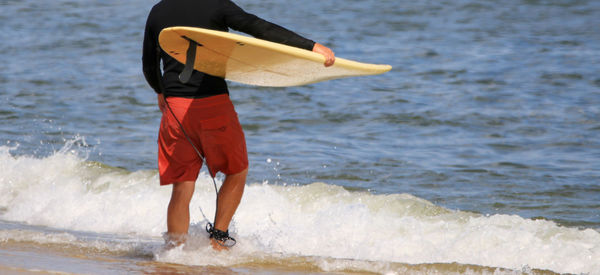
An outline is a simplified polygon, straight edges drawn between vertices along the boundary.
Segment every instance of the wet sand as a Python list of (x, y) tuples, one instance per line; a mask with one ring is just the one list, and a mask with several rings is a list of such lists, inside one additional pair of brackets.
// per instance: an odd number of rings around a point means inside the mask
[(144, 258), (134, 257), (127, 255), (105, 255), (101, 252), (97, 253), (80, 250), (64, 250), (59, 247), (50, 245), (49, 246), (30, 243), (14, 243), (3, 243), (0, 249), (0, 274), (220, 274), (224, 275), (235, 274), (326, 274), (318, 271), (300, 270), (289, 270), (285, 267), (267, 266), (227, 267), (205, 266), (190, 266), (157, 262), (150, 257)]
[[(224, 275), (235, 274), (378, 274), (376, 273), (351, 271), (329, 272), (323, 272), (301, 257), (294, 261), (284, 264), (271, 261), (252, 263), (247, 263), (242, 266), (228, 267), (206, 266), (190, 266), (158, 262), (151, 257), (134, 257), (130, 255), (107, 255), (101, 252), (95, 252), (84, 249), (66, 249), (57, 246), (18, 242), (5, 242), (0, 249), (0, 274), (105, 274), (220, 274)], [(531, 274), (547, 275), (558, 274), (548, 271), (535, 269), (518, 271), (498, 268), (449, 263), (419, 264), (415, 265), (392, 263), (393, 271), (385, 274), (520, 274), (524, 273)]]

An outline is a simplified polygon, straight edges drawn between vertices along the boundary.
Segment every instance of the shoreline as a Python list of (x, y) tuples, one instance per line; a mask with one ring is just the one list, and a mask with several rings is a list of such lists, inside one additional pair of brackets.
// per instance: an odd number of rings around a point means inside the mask
[(259, 274), (519, 274), (554, 275), (558, 273), (546, 270), (530, 269), (517, 270), (456, 263), (434, 263), (414, 264), (388, 263), (390, 271), (385, 273), (354, 270), (325, 271), (318, 268), (311, 259), (300, 257), (290, 262), (277, 262), (273, 260), (268, 260), (264, 262), (246, 263), (229, 267), (213, 266), (193, 266), (156, 261), (148, 257), (136, 257), (124, 254), (118, 255), (110, 255), (100, 252), (93, 252), (86, 249), (61, 249), (57, 246), (39, 244), (30, 242), (3, 242), (0, 251), (0, 274), (150, 274)]

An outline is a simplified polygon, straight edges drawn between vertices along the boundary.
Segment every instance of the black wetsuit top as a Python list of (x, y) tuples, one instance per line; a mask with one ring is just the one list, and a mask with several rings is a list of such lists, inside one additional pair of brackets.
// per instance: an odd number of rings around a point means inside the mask
[[(225, 79), (194, 71), (190, 80), (185, 84), (181, 83), (179, 76), (184, 66), (160, 49), (158, 42), (158, 35), (162, 29), (174, 26), (184, 26), (199, 27), (222, 31), (226, 31), (230, 28), (247, 33), (258, 38), (305, 49), (312, 50), (315, 42), (298, 35), (282, 27), (264, 20), (252, 14), (247, 13), (235, 4), (229, 0), (163, 0), (152, 8), (147, 20), (143, 48), (143, 69), (146, 80), (157, 93), (163, 93), (167, 96), (173, 96), (191, 98), (201, 98), (221, 94), (228, 93), (227, 85)], [(160, 59), (162, 59), (164, 75), (161, 75), (160, 66)]]

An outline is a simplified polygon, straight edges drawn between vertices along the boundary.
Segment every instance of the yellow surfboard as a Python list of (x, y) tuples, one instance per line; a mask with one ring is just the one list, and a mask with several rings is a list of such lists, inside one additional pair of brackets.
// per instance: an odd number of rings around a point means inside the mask
[(392, 67), (388, 65), (367, 64), (336, 57), (335, 65), (326, 68), (323, 64), (325, 60), (321, 54), (281, 44), (236, 34), (200, 28), (188, 27), (170, 27), (162, 30), (159, 36), (159, 44), (164, 51), (187, 67), (180, 77), (185, 82), (186, 69), (188, 73), (188, 80), (192, 69), (233, 81), (252, 85), (278, 87), (303, 85), (328, 80), (347, 77), (380, 74), (389, 71)]

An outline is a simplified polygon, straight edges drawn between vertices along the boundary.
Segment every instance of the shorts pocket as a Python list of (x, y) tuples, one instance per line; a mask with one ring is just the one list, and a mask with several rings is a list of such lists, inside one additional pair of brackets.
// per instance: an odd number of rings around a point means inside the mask
[(229, 126), (230, 122), (230, 120), (228, 116), (218, 116), (216, 117), (200, 121), (201, 130), (204, 131), (218, 131), (225, 132)]
[(226, 144), (231, 142), (233, 133), (232, 128), (232, 124), (231, 120), (229, 116), (220, 116), (200, 121), (201, 131), (201, 137), (207, 146), (221, 144)]

